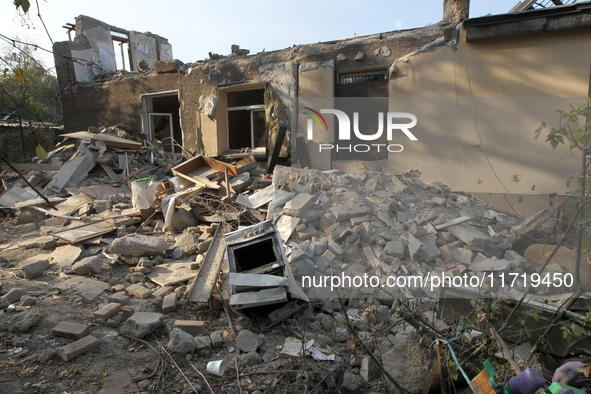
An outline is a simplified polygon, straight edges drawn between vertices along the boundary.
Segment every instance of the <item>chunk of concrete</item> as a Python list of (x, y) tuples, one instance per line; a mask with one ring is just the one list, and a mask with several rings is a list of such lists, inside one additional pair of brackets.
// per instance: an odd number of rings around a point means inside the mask
[(145, 312), (138, 312), (129, 317), (121, 329), (121, 333), (136, 338), (142, 338), (151, 333), (162, 324), (162, 321), (165, 316), (159, 313)]
[(193, 214), (189, 211), (185, 209), (181, 208), (176, 211), (171, 221), (172, 226), (178, 231), (182, 231), (186, 228), (189, 227), (197, 226), (198, 224), (197, 220)]
[(346, 390), (352, 393), (358, 392), (365, 387), (365, 382), (362, 377), (349, 371), (344, 373), (342, 387)]
[(371, 209), (362, 204), (351, 206), (338, 205), (331, 207), (331, 212), (335, 217), (339, 221), (343, 221), (354, 217), (363, 216), (371, 213)]
[(384, 249), (384, 253), (385, 253), (390, 256), (396, 258), (401, 258), (404, 256), (406, 249), (406, 245), (402, 239), (398, 238), (398, 239), (391, 241), (390, 241), (385, 245)]
[(138, 390), (138, 386), (134, 383), (130, 374), (125, 370), (121, 370), (113, 373), (107, 380), (98, 394), (124, 394), (130, 391)]
[(492, 243), (492, 240), (487, 236), (473, 227), (465, 223), (461, 223), (454, 226), (449, 227), (448, 231), (463, 242), (471, 246), (483, 247)]
[(42, 351), (37, 360), (40, 364), (45, 364), (57, 356), (57, 350), (53, 348), (49, 348)]
[(182, 354), (182, 355), (195, 352), (196, 346), (194, 337), (190, 334), (184, 331), (177, 327), (175, 327), (170, 331), (169, 336), (170, 340), (167, 346), (168, 346), (169, 350), (175, 353)]
[[(382, 356), (382, 362), (384, 367), (388, 372), (403, 388), (412, 393), (417, 393), (422, 391), (429, 375), (433, 362), (433, 357), (429, 354), (428, 350), (421, 345), (413, 330), (408, 329), (405, 331), (400, 331), (393, 337), (392, 344), (392, 349)], [(398, 392), (395, 386), (389, 381), (387, 381), (388, 389), (393, 392)], [(400, 355), (405, 355), (405, 357), (400, 357)]]
[(15, 302), (20, 301), (21, 297), (27, 294), (27, 290), (24, 288), (13, 288), (6, 294), (0, 299), (0, 308), (4, 308)]
[(346, 251), (338, 244), (335, 241), (331, 240), (328, 244), (328, 250), (332, 252), (335, 256), (342, 256)]
[(177, 294), (175, 293), (170, 293), (163, 298), (162, 309), (162, 313), (167, 313), (172, 312), (176, 310), (177, 298)]
[(122, 292), (118, 292), (120, 293), (115, 293), (108, 297), (107, 300), (108, 301), (112, 303), (118, 303), (122, 305), (126, 305), (129, 302), (130, 298)]
[(142, 256), (152, 256), (161, 254), (168, 249), (168, 243), (163, 239), (157, 237), (134, 234), (130, 234), (120, 238), (116, 238), (111, 244), (109, 251), (110, 253), (114, 253), (126, 256), (133, 256), (137, 257)]
[(106, 320), (117, 314), (121, 309), (121, 304), (113, 302), (114, 303), (110, 303), (97, 311), (93, 313), (93, 317), (95, 320), (101, 318)]
[(84, 301), (88, 303), (96, 300), (103, 292), (107, 290), (111, 287), (108, 283), (83, 277), (74, 277), (63, 282), (55, 284), (54, 286), (60, 289), (67, 289), (72, 288), (75, 292), (81, 296)]
[(22, 261), (18, 266), (18, 270), (16, 274), (19, 278), (31, 279), (42, 275), (49, 266), (49, 260), (43, 256), (36, 256)]
[(140, 284), (134, 284), (125, 289), (127, 292), (132, 295), (136, 297), (141, 299), (145, 299), (149, 297), (152, 293), (149, 289), (145, 287)]
[(238, 367), (243, 368), (251, 367), (262, 363), (262, 361), (261, 357), (258, 353), (254, 352), (243, 354), (237, 357), (237, 363)]
[(314, 196), (307, 193), (300, 193), (294, 198), (287, 202), (284, 207), (284, 214), (289, 216), (296, 217), (301, 217), (305, 211), (309, 209), (314, 202)]
[(419, 257), (420, 257), (426, 262), (431, 262), (441, 255), (441, 251), (439, 249), (436, 244), (437, 236), (433, 234), (428, 234), (420, 237), (418, 239), (424, 246), (418, 249), (417, 253)]
[(82, 275), (95, 274), (100, 274), (102, 267), (102, 258), (99, 256), (91, 256), (93, 257), (88, 257), (81, 260), (75, 263), (72, 267), (72, 272), (76, 274)]
[(263, 341), (260, 336), (253, 332), (246, 329), (242, 329), (238, 334), (236, 340), (236, 345), (238, 349), (245, 353), (254, 352), (262, 345)]
[(180, 247), (184, 255), (190, 255), (194, 254), (197, 250), (198, 244), (195, 237), (192, 233), (184, 233), (178, 237), (176, 242), (175, 247)]

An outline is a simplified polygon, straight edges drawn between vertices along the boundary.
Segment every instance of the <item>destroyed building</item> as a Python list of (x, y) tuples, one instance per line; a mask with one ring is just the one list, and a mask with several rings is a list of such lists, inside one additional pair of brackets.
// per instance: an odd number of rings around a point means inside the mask
[[(82, 38), (63, 45), (75, 61), (89, 55), (96, 72), (77, 68), (70, 104), (82, 111), (95, 95), (97, 106), (84, 117), (72, 111), (69, 131), (54, 149), (17, 166), (2, 154), (0, 212), (0, 391), (120, 394), (131, 392), (293, 393), (452, 392), (535, 392), (538, 388), (582, 394), (591, 350), (591, 267), (573, 247), (583, 234), (591, 241), (590, 223), (559, 204), (559, 195), (548, 196), (551, 206), (523, 215), (494, 205), (433, 178), (429, 160), (437, 161), (437, 170), (458, 173), (440, 135), (436, 153), (412, 157), (418, 170), (390, 171), (388, 161), (314, 155), (314, 144), (332, 144), (328, 131), (340, 133), (329, 116), (317, 128), (300, 106), (314, 114), (336, 93), (364, 86), (369, 94), (388, 93), (387, 111), (407, 111), (396, 98), (411, 100), (414, 87), (428, 93), (431, 105), (406, 112), (429, 124), (420, 111), (433, 112), (444, 127), (450, 98), (462, 125), (472, 127), (459, 111), (465, 105), (508, 113), (504, 117), (485, 111), (486, 124), (476, 121), (483, 140), (469, 139), (483, 155), (489, 142), (484, 133), (497, 130), (490, 118), (507, 123), (518, 109), (535, 124), (538, 108), (527, 100), (561, 86), (561, 93), (578, 93), (579, 63), (569, 59), (560, 64), (571, 73), (560, 79), (542, 80), (547, 70), (556, 72), (558, 56), (585, 31), (587, 2), (542, 9), (525, 0), (510, 14), (465, 20), (468, 2), (445, 1), (444, 22), (426, 28), (305, 46), (249, 57), (245, 50), (233, 48), (234, 55), (186, 66), (175, 60), (161, 61), (170, 52), (165, 39), (117, 29), (85, 17), (78, 18)], [(496, 59), (500, 50), (514, 64), (532, 62), (543, 53), (551, 61), (538, 73), (518, 77), (533, 84), (512, 102), (517, 86), (500, 83), (517, 75), (486, 72), (482, 62)], [(98, 71), (111, 55), (90, 50), (86, 44), (100, 41), (103, 49), (122, 39), (150, 58), (141, 58), (137, 74)], [(266, 112), (259, 133), (229, 135), (232, 110), (253, 120), (257, 112)], [(174, 101), (180, 127), (147, 129), (151, 116), (171, 116)], [(273, 141), (268, 162), (254, 160), (265, 138)], [(233, 140), (255, 151), (219, 156)], [(282, 149), (296, 165), (283, 167), (273, 160)], [(181, 131), (182, 144), (175, 145), (158, 133)], [(236, 85), (225, 67), (245, 67)], [(364, 59), (376, 68), (349, 74)], [(346, 164), (363, 165), (360, 172), (338, 169)], [(514, 159), (534, 160), (524, 150)], [(275, 142), (288, 130), (288, 144)], [(304, 123), (304, 134), (292, 125)], [(248, 64), (266, 59), (259, 68)], [(522, 212), (536, 205), (525, 202)], [(327, 53), (339, 54), (326, 62)]]
[[(565, 181), (578, 165), (578, 158), (568, 157), (557, 162), (546, 160), (551, 149), (541, 141), (533, 142), (533, 133), (544, 120), (557, 126), (554, 111), (586, 97), (589, 90), (590, 46), (588, 31), (591, 21), (589, 4), (585, 2), (542, 8), (531, 2), (525, 2), (508, 14), (468, 18), (469, 0), (444, 0), (443, 21), (423, 28), (389, 32), (322, 43), (299, 45), (276, 51), (251, 54), (235, 45), (229, 55), (212, 54), (211, 58), (191, 63), (172, 60), (170, 47), (161, 37), (125, 31), (84, 16), (78, 16), (75, 27), (77, 38), (72, 42), (56, 43), (56, 65), (61, 84), (71, 83), (62, 95), (66, 133), (85, 130), (90, 126), (117, 124), (123, 118), (134, 131), (144, 133), (149, 139), (171, 137), (164, 142), (168, 150), (202, 153), (213, 157), (228, 151), (268, 147), (273, 122), (280, 120), (287, 124), (288, 132), (282, 155), (291, 154), (292, 163), (301, 164), (301, 151), (308, 153), (305, 165), (321, 169), (338, 168), (349, 171), (364, 169), (367, 161), (378, 160), (384, 172), (420, 169), (426, 179), (441, 181), (455, 189), (476, 192), (482, 198), (491, 193), (505, 193), (513, 205), (518, 196), (533, 196), (539, 193), (566, 192)], [(325, 115), (327, 128), (320, 129), (315, 123), (314, 136), (308, 141), (306, 134), (308, 116), (303, 113), (308, 98), (325, 98), (315, 102), (333, 109), (338, 98), (385, 97), (379, 102), (381, 112), (401, 112), (414, 114), (418, 121), (412, 130), (418, 141), (411, 141), (399, 131), (387, 142), (385, 131), (375, 143), (397, 143), (404, 147), (403, 153), (371, 147), (369, 151), (348, 149), (319, 151), (319, 144), (334, 144), (337, 137), (336, 116)], [(132, 72), (95, 76), (112, 69), (92, 70), (100, 59), (113, 40), (129, 39)], [(374, 133), (377, 123), (368, 119), (365, 134)], [(137, 59), (145, 59), (149, 67), (137, 73)], [(350, 143), (365, 142), (354, 136)], [(563, 156), (568, 155), (567, 149), (559, 148)]]

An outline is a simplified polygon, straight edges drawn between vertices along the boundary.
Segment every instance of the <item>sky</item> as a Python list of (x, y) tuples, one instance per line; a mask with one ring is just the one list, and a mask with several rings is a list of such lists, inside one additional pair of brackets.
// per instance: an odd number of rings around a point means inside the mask
[[(28, 20), (24, 25), (11, 0), (1, 0), (0, 11), (0, 34), (28, 42), (32, 42), (51, 51), (51, 42), (38, 15), (38, 5), (49, 34), (54, 41), (68, 41), (68, 35), (62, 26), (68, 23), (74, 24), (77, 15), (86, 15), (123, 29), (154, 33), (168, 39), (173, 48), (173, 57), (187, 63), (193, 62), (207, 58), (209, 52), (228, 55), (232, 44), (237, 44), (254, 54), (263, 50), (270, 51), (301, 44), (307, 44), (404, 29), (416, 28), (435, 23), (442, 19), (443, 0), (367, 0), (362, 2), (350, 0), (326, 0), (322, 1), (302, 0), (294, 1), (260, 0), (249, 4), (243, 1), (228, 0), (223, 2), (184, 0), (169, 2), (150, 0), (104, 0), (100, 2), (61, 0), (32, 0)], [(507, 13), (519, 0), (471, 0), (470, 17)], [(47, 67), (53, 67), (53, 54), (37, 50), (42, 60)]]

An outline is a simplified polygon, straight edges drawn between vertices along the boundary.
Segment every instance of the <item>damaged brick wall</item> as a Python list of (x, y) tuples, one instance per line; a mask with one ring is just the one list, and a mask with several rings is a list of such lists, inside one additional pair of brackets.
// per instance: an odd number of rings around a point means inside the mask
[(205, 142), (206, 154), (218, 154), (227, 148), (225, 107), (219, 103), (214, 113), (213, 121), (199, 115), (199, 97), (224, 96), (226, 89), (245, 84), (269, 83), (287, 107), (291, 109), (292, 124), (295, 124), (295, 99), (297, 95), (298, 67), (333, 60), (335, 72), (380, 67), (389, 67), (393, 60), (426, 45), (443, 36), (450, 36), (455, 26), (442, 22), (435, 25), (419, 29), (386, 33), (318, 44), (300, 45), (274, 52), (263, 52), (250, 56), (233, 54), (214, 60), (206, 60), (188, 64), (170, 62), (158, 62), (153, 71), (132, 75), (118, 73), (100, 80), (79, 84), (72, 89), (66, 89), (63, 95), (65, 131), (70, 132), (85, 130), (89, 127), (125, 122), (135, 130), (141, 130), (143, 111), (140, 95), (175, 90), (179, 92), (181, 126), (183, 131), (184, 147), (191, 152), (202, 152), (199, 141), (209, 140), (201, 135), (201, 128), (211, 133), (213, 128), (217, 130), (217, 136), (208, 138), (211, 142)]

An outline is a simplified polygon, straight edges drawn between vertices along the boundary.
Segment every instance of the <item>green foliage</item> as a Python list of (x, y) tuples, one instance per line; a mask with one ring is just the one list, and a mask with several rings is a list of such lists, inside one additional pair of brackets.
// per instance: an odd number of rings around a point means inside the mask
[[(576, 148), (583, 150), (585, 145), (591, 142), (591, 113), (591, 98), (589, 98), (587, 103), (576, 103), (574, 107), (571, 103), (571, 110), (567, 112), (562, 110), (556, 110), (560, 117), (560, 123), (561, 127), (557, 128), (553, 127), (546, 137), (546, 142), (550, 142), (553, 150), (560, 144), (566, 145), (567, 141), (569, 150)], [(547, 127), (544, 121), (541, 126), (535, 131), (535, 141), (540, 136), (543, 129)]]
[[(0, 74), (0, 86), (4, 89), (0, 91), (0, 113), (8, 114), (16, 110), (24, 119), (37, 121), (36, 117), (46, 122), (56, 122), (59, 114), (58, 100), (55, 99), (59, 91), (57, 79), (35, 56), (34, 46), (15, 43), (15, 46), (7, 45), (0, 50), (0, 63), (2, 67)], [(30, 113), (20, 107), (26, 108)]]
[(25, 14), (29, 11), (30, 6), (30, 2), (27, 0), (14, 0), (14, 4), (18, 11), (19, 7), (20, 7)]

